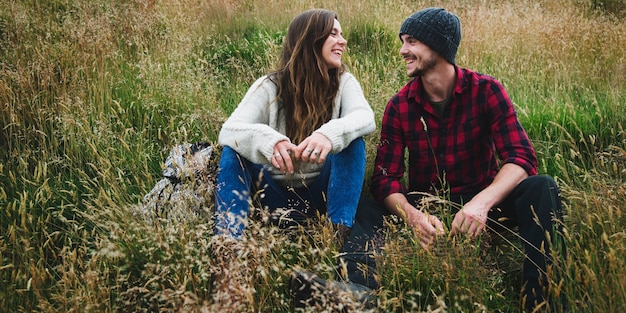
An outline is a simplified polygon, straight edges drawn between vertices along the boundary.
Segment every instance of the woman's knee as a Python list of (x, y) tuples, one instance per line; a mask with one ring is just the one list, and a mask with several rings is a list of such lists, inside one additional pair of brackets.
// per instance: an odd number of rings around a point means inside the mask
[(220, 158), (220, 168), (225, 167), (229, 167), (235, 162), (239, 163), (237, 160), (239, 155), (238, 154), (235, 150), (228, 146), (223, 146), (222, 151)]
[(364, 138), (360, 137), (354, 140), (353, 140), (349, 147), (354, 154), (365, 157), (366, 150)]
[(351, 142), (348, 146), (341, 151), (336, 154), (339, 156), (343, 156), (349, 159), (353, 160), (356, 158), (365, 158), (365, 143), (363, 138), (359, 137)]
[(332, 162), (340, 166), (345, 167), (349, 167), (353, 169), (361, 168), (365, 169), (366, 157), (365, 141), (361, 138), (357, 138), (346, 148), (335, 155)]

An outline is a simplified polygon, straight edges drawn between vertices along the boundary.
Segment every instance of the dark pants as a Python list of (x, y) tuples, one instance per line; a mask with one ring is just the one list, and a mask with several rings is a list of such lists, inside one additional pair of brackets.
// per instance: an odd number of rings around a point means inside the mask
[[(500, 210), (492, 210), (489, 215), (490, 219), (490, 226), (497, 230), (501, 230), (497, 227), (508, 225), (500, 225), (495, 223), (502, 217), (509, 218), (512, 225), (516, 225), (524, 247), (525, 255), (523, 266), (522, 296), (526, 307), (529, 311), (537, 304), (543, 302), (547, 296), (543, 290), (548, 287), (547, 267), (554, 264), (558, 266), (559, 262), (553, 259), (550, 249), (560, 250), (561, 257), (566, 255), (565, 243), (562, 234), (563, 223), (562, 206), (559, 196), (559, 191), (553, 179), (548, 176), (531, 176), (521, 182), (505, 200), (499, 206)], [(564, 296), (560, 300), (562, 305), (565, 305)], [(558, 275), (552, 278), (559, 279)]]
[[(547, 267), (555, 263), (552, 257), (550, 248), (561, 250), (561, 254), (565, 256), (565, 246), (562, 236), (562, 206), (559, 196), (559, 191), (554, 180), (550, 176), (538, 175), (526, 178), (498, 205), (489, 212), (487, 226), (489, 230), (502, 233), (516, 228), (524, 248), (525, 258), (523, 263), (522, 286), (522, 297), (527, 309), (531, 309), (537, 304), (543, 302), (546, 297), (544, 290), (548, 286)], [(474, 194), (468, 195), (451, 195), (450, 200), (460, 205), (467, 202), (473, 198)], [(410, 201), (419, 201), (419, 197), (409, 197)]]
[[(527, 308), (531, 308), (546, 299), (542, 288), (548, 287), (546, 273), (548, 266), (554, 263), (549, 248), (553, 247), (559, 249), (565, 254), (564, 242), (561, 236), (562, 222), (562, 207), (557, 186), (551, 176), (530, 176), (522, 181), (500, 205), (490, 211), (489, 215), (488, 228), (494, 231), (503, 231), (507, 229), (517, 229), (522, 241), (526, 255), (523, 266), (523, 288), (522, 292)], [(376, 266), (374, 255), (384, 244), (383, 225), (383, 217), (388, 212), (371, 199), (362, 198), (358, 206), (355, 224), (343, 250), (342, 260), (346, 263), (349, 281), (362, 284), (374, 289), (378, 288), (379, 284), (375, 278), (376, 274)], [(461, 204), (468, 202), (474, 195), (451, 195), (450, 200), (456, 203)], [(414, 196), (409, 195), (408, 200), (417, 205), (421, 196)], [(548, 238), (552, 239), (551, 244)]]
[(340, 264), (345, 264), (347, 271), (347, 277), (349, 281), (363, 285), (373, 289), (378, 289), (379, 283), (376, 277), (377, 273), (375, 255), (384, 244), (383, 221), (383, 216), (390, 213), (371, 198), (361, 197), (358, 207), (353, 227), (344, 245), (340, 259)]

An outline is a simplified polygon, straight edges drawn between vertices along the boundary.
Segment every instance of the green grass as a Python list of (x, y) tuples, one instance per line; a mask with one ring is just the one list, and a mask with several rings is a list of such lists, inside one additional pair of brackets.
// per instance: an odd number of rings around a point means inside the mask
[[(392, 6), (376, 0), (348, 3), (332, 1), (298, 2), (280, 0), (252, 1), (125, 0), (121, 1), (88, 0), (10, 1), (0, 2), (0, 312), (218, 311), (223, 310), (289, 312), (288, 276), (293, 269), (304, 268), (332, 278), (338, 250), (331, 227), (323, 222), (305, 233), (288, 236), (257, 220), (252, 223), (248, 237), (242, 243), (228, 244), (213, 237), (210, 213), (181, 220), (158, 219), (148, 224), (132, 211), (160, 178), (161, 167), (171, 147), (185, 142), (216, 141), (222, 121), (230, 114), (253, 81), (273, 68), (290, 17), (313, 6), (337, 10), (349, 48), (344, 57), (350, 71), (358, 78), (379, 122), (387, 100), (407, 81), (399, 52), (397, 31), (402, 20), (418, 9), (442, 3), (430, 0)], [(625, 265), (626, 134), (624, 130), (626, 75), (622, 47), (626, 46), (623, 1), (466, 1), (444, 4), (463, 21), (463, 38), (457, 59), (458, 64), (494, 76), (505, 85), (536, 148), (541, 172), (555, 176), (561, 188), (566, 211), (564, 235), (569, 253), (561, 266), (553, 270), (565, 279), (550, 286), (570, 299), (573, 312), (620, 312), (626, 310)], [(516, 237), (485, 237), (473, 242), (461, 237), (444, 237), (433, 251), (423, 251), (407, 229), (391, 223), (384, 256), (380, 256), (382, 287), (379, 296), (381, 311), (516, 312), (522, 255)], [(378, 133), (366, 137), (369, 164), (371, 168)], [(221, 294), (220, 278), (230, 278), (231, 294)], [(238, 263), (225, 256), (239, 252)]]

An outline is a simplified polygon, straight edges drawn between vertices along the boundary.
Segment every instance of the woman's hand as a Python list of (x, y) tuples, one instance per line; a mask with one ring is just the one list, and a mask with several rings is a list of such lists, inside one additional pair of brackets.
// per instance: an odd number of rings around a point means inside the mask
[(297, 146), (293, 148), (294, 154), (294, 158), (306, 162), (322, 164), (324, 163), (326, 159), (332, 148), (332, 143), (327, 137), (320, 133), (314, 133), (308, 137)]
[(287, 173), (294, 174), (294, 166), (293, 161), (291, 157), (291, 153), (294, 152), (295, 145), (286, 140), (282, 140), (275, 144), (271, 160), (271, 164), (275, 167), (281, 170), (283, 174)]

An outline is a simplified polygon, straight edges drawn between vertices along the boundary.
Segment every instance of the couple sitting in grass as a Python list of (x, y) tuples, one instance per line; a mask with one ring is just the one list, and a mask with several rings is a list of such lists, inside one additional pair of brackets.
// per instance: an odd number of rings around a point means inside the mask
[[(565, 300), (549, 296), (549, 268), (557, 261), (552, 259), (550, 247), (564, 248), (559, 236), (561, 225), (561, 205), (557, 186), (550, 176), (537, 175), (537, 159), (529, 138), (519, 122), (513, 105), (502, 85), (494, 78), (457, 66), (455, 58), (461, 39), (461, 24), (457, 16), (441, 8), (426, 8), (415, 13), (402, 22), (399, 32), (401, 43), (400, 55), (405, 61), (409, 82), (389, 100), (384, 113), (370, 187), (373, 198), (361, 196), (366, 167), (366, 151), (363, 137), (376, 130), (375, 116), (356, 78), (346, 70), (342, 57), (347, 45), (337, 15), (331, 11), (319, 9), (306, 11), (295, 17), (288, 28), (279, 62), (275, 70), (257, 80), (221, 129), (218, 142), (223, 146), (217, 178), (215, 196), (216, 234), (226, 240), (237, 240), (243, 236), (251, 204), (268, 212), (273, 223), (282, 228), (303, 226), (307, 220), (321, 216), (329, 218), (342, 244), (342, 252), (338, 260), (338, 281), (326, 281), (313, 273), (294, 271), (291, 280), (294, 307), (304, 308), (318, 304), (322, 298), (332, 301), (352, 301), (363, 308), (376, 307), (376, 293), (380, 285), (374, 257), (382, 245), (383, 216), (394, 213), (413, 231), (424, 249), (428, 249), (447, 233), (476, 238), (484, 232), (516, 228), (523, 243), (525, 254), (521, 300), (524, 310), (555, 310), (565, 305)], [(441, 216), (427, 212), (419, 205), (422, 197), (439, 197), (456, 204), (451, 225), (443, 225)], [(402, 183), (406, 171), (408, 175), (407, 185)], [(350, 298), (335, 296), (343, 292)]]

